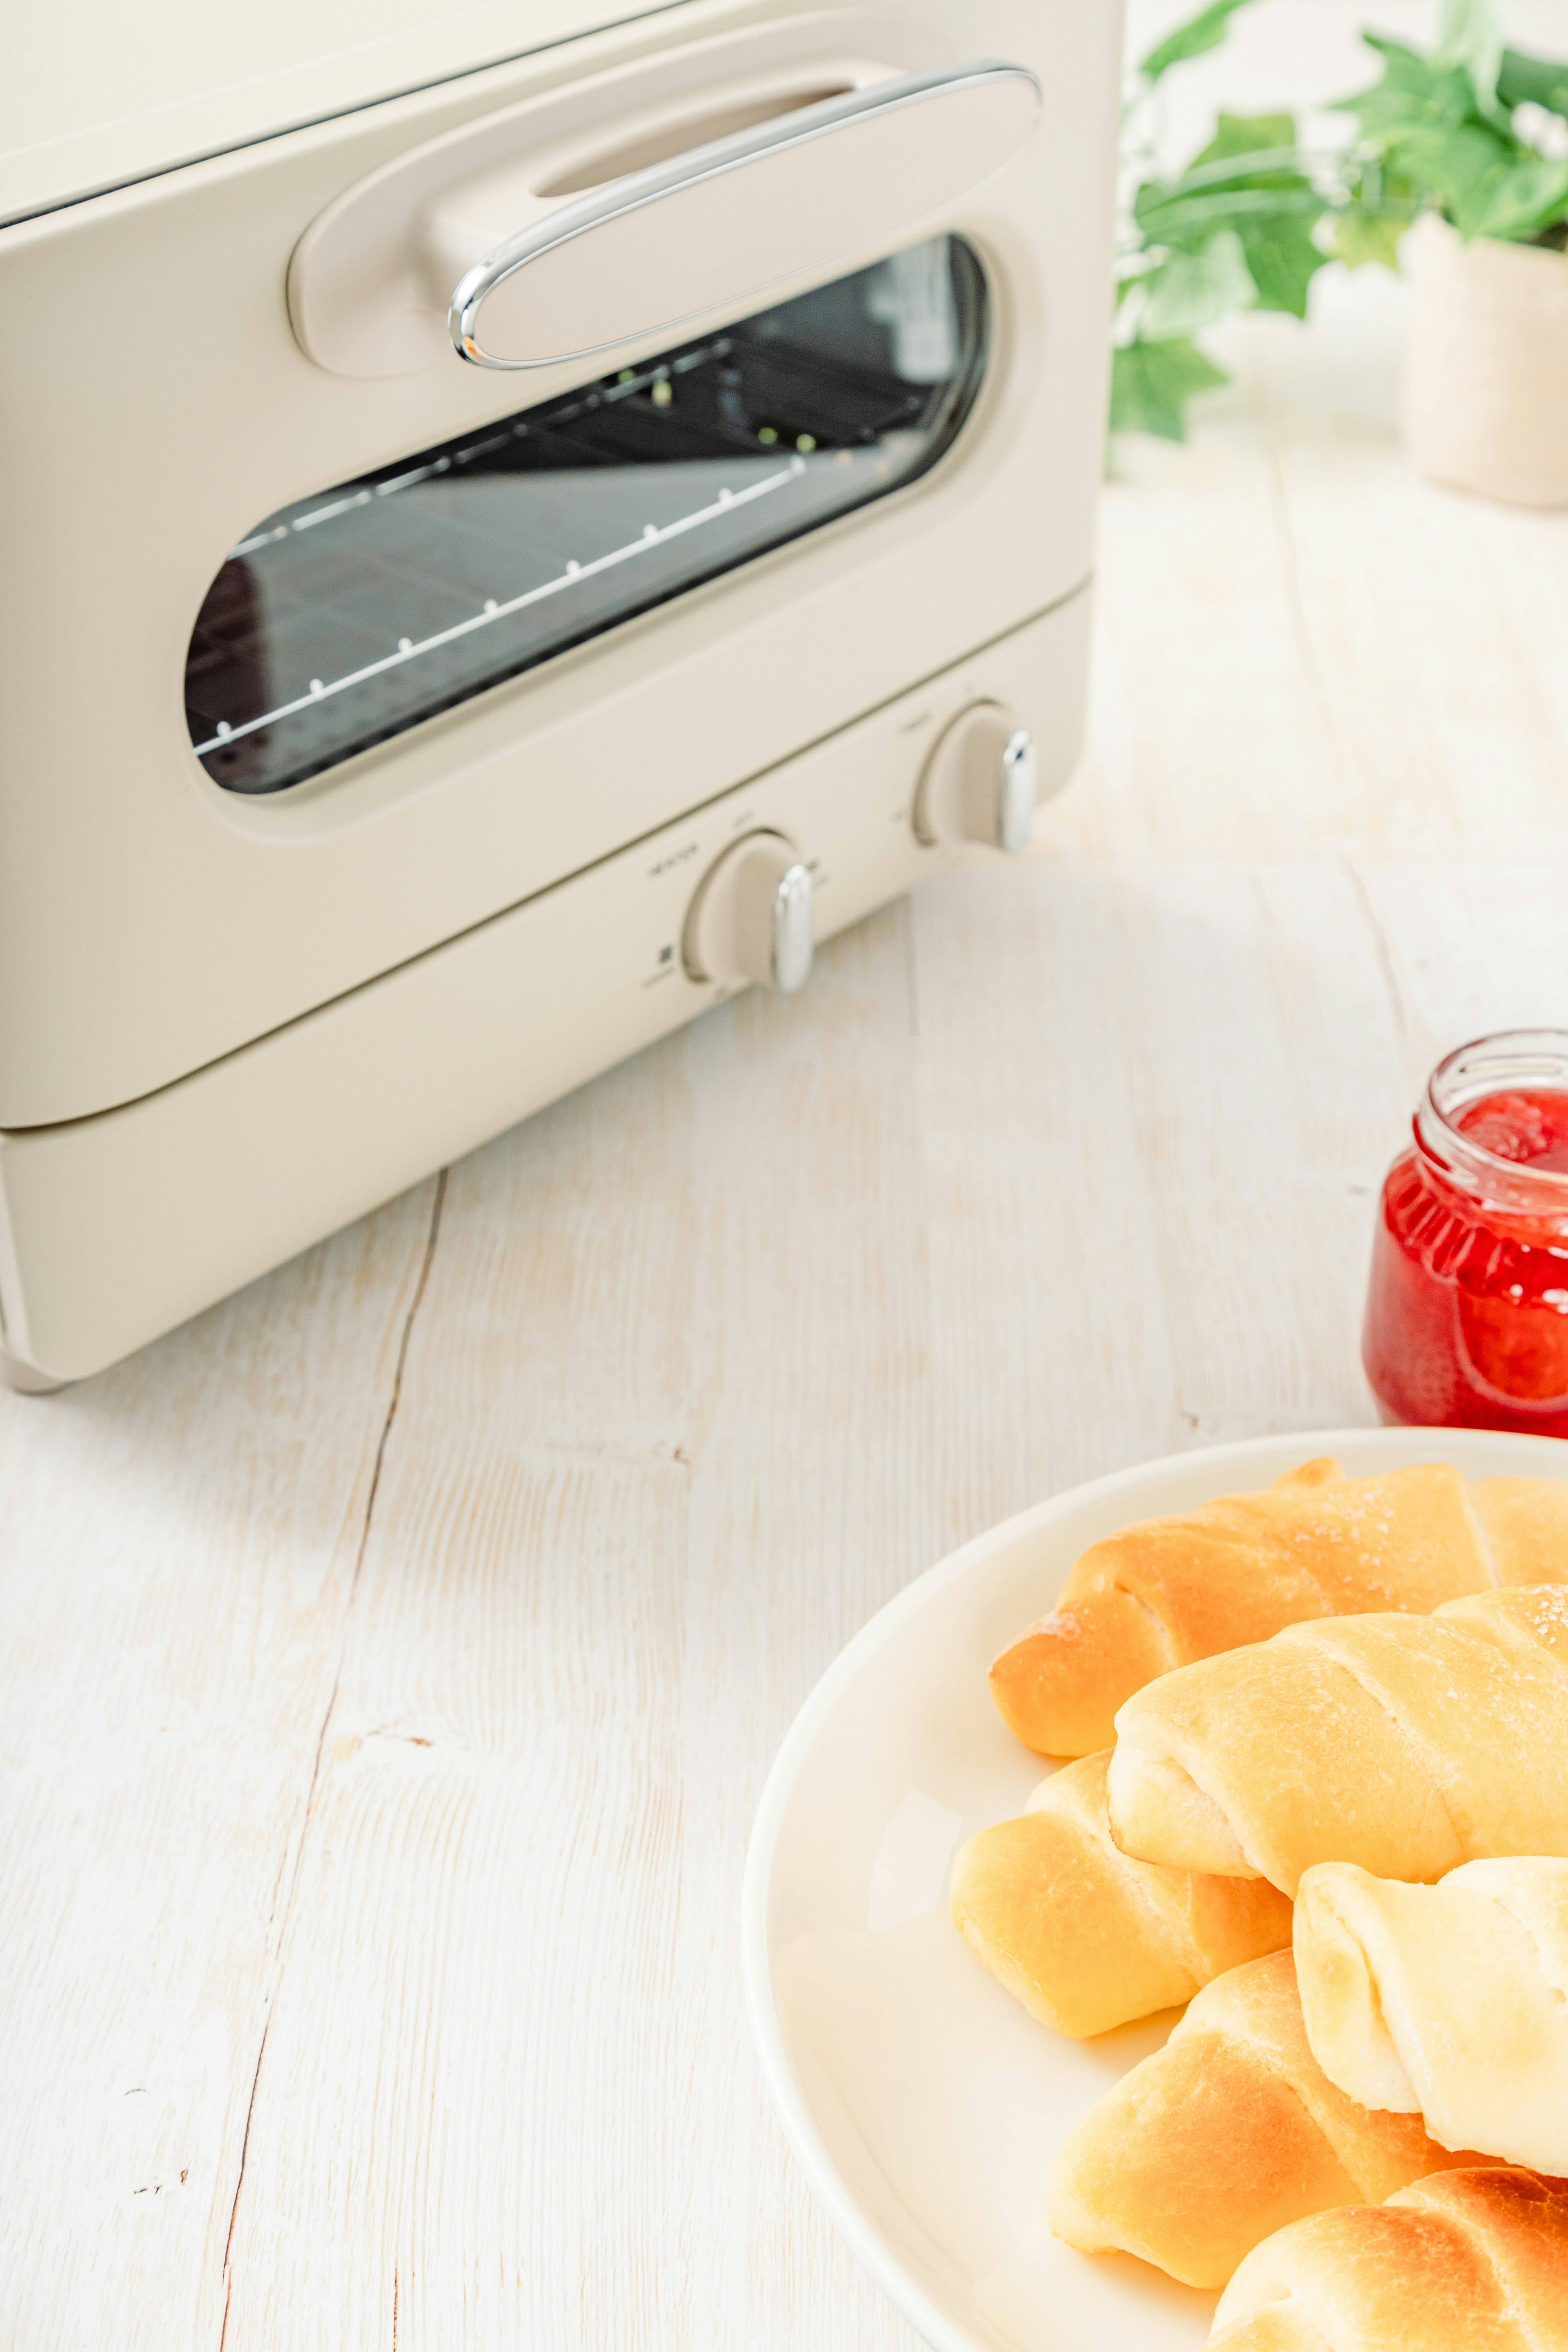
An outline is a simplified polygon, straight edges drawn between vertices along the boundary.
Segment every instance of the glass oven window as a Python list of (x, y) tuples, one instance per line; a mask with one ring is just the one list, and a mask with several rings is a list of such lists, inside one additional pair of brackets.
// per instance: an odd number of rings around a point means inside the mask
[(987, 327), (985, 278), (971, 247), (943, 236), (569, 393), (268, 515), (235, 549), (208, 591), (190, 643), (184, 685), (192, 743), (207, 773), (225, 789), (258, 795), (284, 789), (696, 584), (913, 480), (942, 454), (973, 403), (984, 368)]

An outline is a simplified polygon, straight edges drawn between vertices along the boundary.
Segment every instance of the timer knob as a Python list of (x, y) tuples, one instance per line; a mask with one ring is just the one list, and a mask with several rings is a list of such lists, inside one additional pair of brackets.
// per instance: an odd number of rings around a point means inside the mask
[(1033, 737), (1004, 706), (979, 702), (963, 710), (940, 739), (925, 765), (915, 797), (914, 829), (919, 839), (927, 845), (976, 841), (1013, 854), (1024, 848), (1029, 837), (1037, 805), (1036, 756)]
[(788, 994), (801, 987), (810, 972), (813, 957), (813, 887), (811, 874), (785, 837), (773, 832), (755, 832), (736, 842), (720, 857), (700, 883), (687, 917), (682, 945), (683, 962), (692, 979), (734, 982), (748, 980)]

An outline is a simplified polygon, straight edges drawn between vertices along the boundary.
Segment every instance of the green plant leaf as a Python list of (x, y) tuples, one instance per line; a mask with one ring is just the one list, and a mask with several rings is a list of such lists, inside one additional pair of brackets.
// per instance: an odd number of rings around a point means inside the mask
[(1455, 225), (1467, 238), (1480, 236), (1516, 241), (1528, 239), (1568, 215), (1568, 160), (1533, 157), (1487, 173), (1454, 215)]
[(1263, 219), (1241, 224), (1237, 232), (1257, 292), (1257, 305), (1260, 310), (1281, 311), (1304, 319), (1311, 278), (1329, 258), (1313, 239), (1312, 224), (1304, 218), (1277, 214)]
[(1111, 431), (1141, 431), (1176, 442), (1186, 438), (1185, 404), (1197, 393), (1228, 382), (1228, 377), (1186, 338), (1176, 338), (1159, 341), (1138, 341), (1117, 349), (1113, 354), (1110, 421)]
[(1331, 256), (1353, 269), (1369, 263), (1376, 263), (1398, 273), (1398, 239), (1410, 225), (1410, 214), (1393, 214), (1364, 210), (1353, 205), (1333, 215), (1331, 234)]
[(1496, 89), (1500, 102), (1510, 110), (1524, 103), (1532, 103), (1568, 118), (1568, 63), (1541, 59), (1512, 50), (1503, 51)]
[(1145, 303), (1137, 321), (1139, 338), (1155, 343), (1191, 336), (1231, 312), (1252, 306), (1256, 297), (1255, 284), (1244, 253), (1241, 240), (1233, 229), (1222, 229), (1194, 251), (1174, 253), (1144, 278)]
[(1568, 160), (1542, 158), (1480, 123), (1472, 123), (1457, 130), (1412, 131), (1392, 149), (1401, 173), (1423, 194), (1435, 200), (1466, 239), (1485, 236), (1509, 240), (1527, 238), (1563, 216), (1568, 205)]
[(1290, 160), (1279, 168), (1266, 165), (1262, 173), (1249, 174), (1249, 184), (1305, 184), (1294, 157), (1297, 134), (1294, 118), (1287, 111), (1245, 118), (1222, 111), (1217, 118), (1215, 131), (1208, 145), (1194, 156), (1189, 170), (1238, 159), (1285, 153)]
[(1462, 124), (1475, 113), (1475, 92), (1468, 72), (1459, 68), (1441, 68), (1399, 43), (1366, 33), (1362, 38), (1384, 61), (1383, 79), (1370, 89), (1331, 103), (1331, 110), (1354, 114), (1364, 138), (1376, 141), (1416, 128)]
[(1192, 250), (1205, 243), (1216, 230), (1230, 226), (1245, 236), (1247, 224), (1297, 214), (1309, 225), (1324, 210), (1324, 200), (1315, 193), (1235, 187), (1208, 191), (1194, 195), (1173, 197), (1156, 184), (1148, 184), (1134, 201), (1134, 220), (1149, 243)]
[(1193, 251), (1204, 246), (1219, 228), (1233, 227), (1246, 243), (1255, 224), (1272, 225), (1279, 216), (1295, 215), (1306, 232), (1324, 210), (1324, 200), (1300, 168), (1293, 117), (1284, 113), (1247, 118), (1221, 113), (1212, 140), (1173, 181), (1148, 181), (1136, 192), (1132, 210), (1137, 226), (1149, 243)]
[(1137, 69), (1142, 78), (1150, 84), (1156, 82), (1170, 68), (1219, 46), (1226, 37), (1230, 16), (1249, 0), (1211, 0), (1196, 16), (1164, 37), (1142, 60)]
[(1441, 67), (1458, 67), (1467, 70), (1483, 110), (1489, 111), (1495, 107), (1499, 72), (1504, 44), (1500, 15), (1494, 0), (1445, 0), (1434, 62)]
[[(1164, 214), (1155, 213), (1150, 225), (1163, 237), (1181, 234), (1184, 226), (1177, 206), (1214, 206), (1213, 219), (1226, 216), (1239, 241), (1259, 308), (1304, 316), (1310, 281), (1327, 258), (1314, 241), (1313, 229), (1326, 207), (1323, 198), (1299, 164), (1295, 121), (1288, 112), (1242, 117), (1221, 112), (1212, 139), (1188, 166), (1187, 183), (1202, 174), (1207, 184), (1200, 194), (1170, 199)], [(1226, 175), (1223, 185), (1211, 184), (1220, 173)], [(1188, 212), (1186, 234), (1194, 215)]]

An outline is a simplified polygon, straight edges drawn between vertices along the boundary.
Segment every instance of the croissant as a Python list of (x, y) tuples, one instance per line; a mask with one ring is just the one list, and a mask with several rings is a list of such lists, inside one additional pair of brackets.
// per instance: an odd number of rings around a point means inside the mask
[(1568, 1859), (1532, 1858), (1473, 1861), (1430, 1887), (1380, 1879), (1350, 1864), (1321, 1864), (1303, 1874), (1295, 1920), (1294, 1948), (1306, 2027), (1314, 2055), (1335, 2084), (1365, 2105), (1422, 2115), (1427, 2132), (1446, 2147), (1469, 2146), (1551, 2174), (1568, 2174)]
[(1437, 2172), (1400, 2189), (1387, 2202), (1322, 2212), (1288, 2226), (1247, 2255), (1220, 2298), (1209, 2352), (1561, 2352), (1568, 2344), (1568, 2183), (1514, 2168), (1489, 2166)]
[(1058, 2151), (1049, 2184), (1047, 2216), (1053, 2233), (1086, 2252), (1129, 2251), (1194, 2287), (1220, 2285), (1254, 2245), (1286, 2223), (1332, 2206), (1381, 2199), (1426, 2172), (1458, 2160), (1432, 2143), (1415, 2116), (1366, 2110), (1336, 2089), (1319, 2067), (1308, 2045), (1290, 1953), (1281, 1951), (1230, 1970), (1200, 1991), (1162, 2050), (1134, 2067), (1068, 2135)]
[(1200, 1987), (1237, 1964), (1289, 1944), (1292, 1915), (1289, 1901), (1265, 1882), (1198, 1875), (1132, 1861), (1114, 1846), (1106, 1812), (1106, 1753), (1079, 1759), (1041, 1784), (1025, 1814), (984, 1829), (960, 1849), (950, 1883), (952, 1920), (977, 1957), (1037, 2020), (1079, 2039), (1190, 1999)]
[(1242, 1644), (1265, 1640), (1289, 1623), (1370, 1611), (1428, 1612), (1443, 1601), (1490, 1587), (1568, 1581), (1568, 1480), (1493, 1479), (1468, 1486), (1455, 1468), (1436, 1462), (1367, 1477), (1347, 1478), (1333, 1460), (1306, 1463), (1263, 1491), (1217, 1499), (1190, 1513), (1138, 1524), (1088, 1549), (1071, 1569), (1057, 1606), (1001, 1654), (991, 1669), (991, 1689), (1003, 1717), (1024, 1745), (1047, 1755), (1074, 1756), (1110, 1745), (1117, 1707), (1155, 1675)]
[(1121, 1708), (1107, 1787), (1114, 1839), (1133, 1857), (1195, 1871), (1265, 1878), (1293, 1896), (1302, 1872), (1316, 1863), (1347, 1860), (1381, 1877), (1434, 1881), (1468, 1861), (1494, 1855), (1568, 1855), (1568, 1590), (1552, 1587), (1489, 1591), (1445, 1604), (1430, 1618), (1383, 1613), (1290, 1626), (1265, 1643), (1185, 1666), (1138, 1693)]

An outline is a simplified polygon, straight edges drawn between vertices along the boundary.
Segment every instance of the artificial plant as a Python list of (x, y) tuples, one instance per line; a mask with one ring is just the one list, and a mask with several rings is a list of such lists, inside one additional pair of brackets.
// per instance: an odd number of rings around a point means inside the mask
[(1377, 84), (1331, 107), (1353, 118), (1352, 140), (1332, 151), (1304, 150), (1293, 114), (1219, 115), (1214, 138), (1173, 176), (1157, 169), (1152, 128), (1154, 93), (1170, 69), (1221, 43), (1235, 12), (1253, 0), (1214, 0), (1142, 58), (1124, 118), (1122, 165), (1133, 185), (1119, 248), (1111, 427), (1184, 438), (1186, 402), (1227, 377), (1194, 339), (1233, 310), (1259, 308), (1305, 317), (1310, 280), (1330, 258), (1397, 268), (1397, 238), (1421, 210), (1436, 210), (1463, 236), (1568, 246), (1568, 65), (1525, 56), (1504, 47), (1494, 0), (1445, 0), (1436, 47), (1429, 56), (1373, 34), (1363, 35), (1383, 68)]

